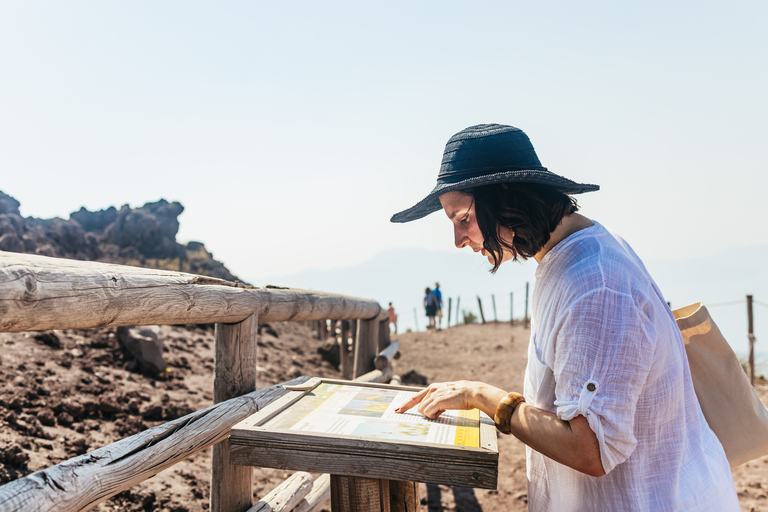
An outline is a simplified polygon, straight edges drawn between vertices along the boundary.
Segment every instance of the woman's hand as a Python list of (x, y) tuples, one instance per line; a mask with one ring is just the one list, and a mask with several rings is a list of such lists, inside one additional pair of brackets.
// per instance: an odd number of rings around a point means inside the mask
[(499, 389), (481, 382), (463, 381), (442, 383), (435, 383), (421, 391), (394, 412), (402, 413), (418, 405), (418, 412), (431, 419), (435, 419), (447, 410), (466, 410), (478, 408), (493, 418), (498, 403), (506, 395), (505, 391)]
[[(591, 476), (599, 477), (605, 474), (602, 465), (598, 440), (584, 416), (577, 416), (569, 421), (562, 420), (552, 413), (522, 402), (516, 409), (510, 423), (512, 434), (535, 450), (561, 463)], [(446, 410), (479, 409), (492, 418), (500, 401), (506, 396), (507, 392), (481, 382), (463, 381), (436, 383), (421, 391), (394, 412), (402, 413), (418, 405), (418, 411), (428, 418), (435, 419)]]

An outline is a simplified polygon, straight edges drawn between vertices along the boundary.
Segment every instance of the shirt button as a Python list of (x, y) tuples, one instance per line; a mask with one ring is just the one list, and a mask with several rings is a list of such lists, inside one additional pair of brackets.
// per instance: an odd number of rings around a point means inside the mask
[(588, 391), (592, 392), (595, 391), (596, 387), (594, 383), (589, 383), (587, 386)]

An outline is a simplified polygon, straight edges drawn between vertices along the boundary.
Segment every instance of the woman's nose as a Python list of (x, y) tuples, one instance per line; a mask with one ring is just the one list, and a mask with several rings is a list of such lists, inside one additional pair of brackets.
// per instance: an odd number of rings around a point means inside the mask
[(460, 249), (467, 245), (469, 240), (464, 231), (458, 227), (454, 227), (455, 242), (455, 246)]

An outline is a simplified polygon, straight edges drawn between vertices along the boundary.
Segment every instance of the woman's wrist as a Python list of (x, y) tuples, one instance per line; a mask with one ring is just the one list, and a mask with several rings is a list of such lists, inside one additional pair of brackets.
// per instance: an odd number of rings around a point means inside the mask
[(485, 383), (477, 382), (478, 386), (475, 388), (476, 392), (476, 396), (474, 397), (475, 407), (486, 413), (489, 417), (493, 418), (498, 404), (507, 394), (507, 391)]

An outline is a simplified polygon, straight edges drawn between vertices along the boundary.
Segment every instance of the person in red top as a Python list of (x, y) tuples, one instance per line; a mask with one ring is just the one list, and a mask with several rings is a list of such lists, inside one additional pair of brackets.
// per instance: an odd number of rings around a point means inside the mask
[(393, 327), (393, 333), (397, 335), (397, 315), (395, 311), (391, 302), (389, 303), (388, 312), (388, 319), (390, 327)]

